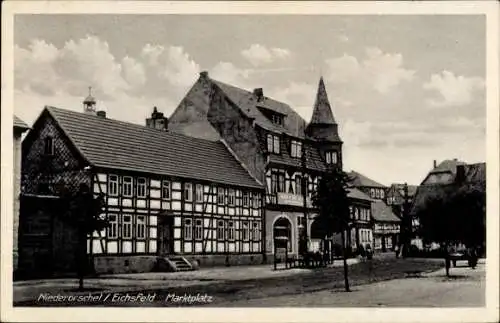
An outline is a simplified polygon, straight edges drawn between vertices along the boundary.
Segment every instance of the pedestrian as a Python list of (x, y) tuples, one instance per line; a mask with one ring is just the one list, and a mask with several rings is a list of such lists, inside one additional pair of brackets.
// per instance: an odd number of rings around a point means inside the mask
[(395, 254), (396, 258), (399, 258), (399, 245), (396, 245), (394, 250), (395, 252)]

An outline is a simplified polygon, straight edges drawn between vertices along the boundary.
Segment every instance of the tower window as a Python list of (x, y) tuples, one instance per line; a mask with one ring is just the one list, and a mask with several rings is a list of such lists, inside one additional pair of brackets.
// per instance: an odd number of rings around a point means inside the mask
[(335, 151), (327, 151), (325, 155), (327, 165), (328, 164), (337, 164), (338, 162), (338, 153)]

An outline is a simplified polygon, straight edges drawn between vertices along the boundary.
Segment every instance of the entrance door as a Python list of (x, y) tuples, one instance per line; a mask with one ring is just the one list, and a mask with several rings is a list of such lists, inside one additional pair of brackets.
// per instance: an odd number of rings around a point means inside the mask
[(158, 255), (163, 256), (170, 255), (174, 253), (173, 244), (174, 239), (173, 236), (173, 216), (166, 215), (161, 213), (158, 218)]

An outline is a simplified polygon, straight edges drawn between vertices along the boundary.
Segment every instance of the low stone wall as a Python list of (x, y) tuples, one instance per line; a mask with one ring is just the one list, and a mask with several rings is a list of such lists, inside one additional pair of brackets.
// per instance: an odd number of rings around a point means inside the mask
[(118, 255), (116, 256), (95, 256), (94, 261), (94, 267), (97, 274), (135, 273), (150, 272), (154, 270), (157, 262), (157, 256)]
[[(129, 255), (101, 256), (94, 256), (94, 267), (97, 274), (139, 273), (157, 271), (158, 257), (154, 255), (148, 256)], [(230, 266), (259, 265), (264, 263), (262, 254), (238, 255), (229, 255), (219, 254), (217, 255), (180, 255), (193, 264), (195, 268), (204, 268)], [(272, 262), (272, 256), (267, 258), (267, 263)]]

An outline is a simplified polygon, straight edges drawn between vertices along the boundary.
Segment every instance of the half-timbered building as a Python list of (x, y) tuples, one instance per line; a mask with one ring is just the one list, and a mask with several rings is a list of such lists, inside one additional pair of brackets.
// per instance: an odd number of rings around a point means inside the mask
[[(263, 236), (265, 225), (263, 209), (264, 188), (262, 182), (252, 176), (242, 165), (223, 141), (210, 141), (166, 131), (166, 118), (155, 110), (144, 126), (113, 120), (100, 111), (95, 112), (95, 99), (84, 101), (85, 114), (47, 106), (34, 124), (33, 129), (23, 143), (23, 194), (27, 196), (46, 195), (58, 196), (58, 188), (63, 186), (75, 190), (84, 182), (96, 194), (105, 193), (105, 213), (110, 223), (109, 227), (88, 237), (88, 252), (93, 255), (97, 272), (129, 272), (148, 271), (158, 264), (158, 256), (172, 267), (189, 267), (196, 262), (201, 265), (262, 263), (265, 248)], [(27, 249), (31, 246), (28, 236), (21, 240)], [(28, 213), (24, 220), (30, 222)], [(59, 257), (53, 261), (65, 261)]]
[(263, 88), (256, 88), (251, 92), (210, 78), (207, 72), (201, 72), (199, 78), (191, 88), (169, 119), (169, 130), (210, 140), (223, 140), (254, 177), (265, 184), (266, 190), (265, 206), (266, 218), (266, 252), (271, 255), (276, 248), (286, 248), (290, 254), (299, 254), (299, 240), (302, 234), (306, 233), (310, 240), (310, 248), (315, 248), (316, 242), (320, 240), (321, 232), (315, 230), (314, 221), (316, 211), (311, 202), (312, 195), (325, 171), (330, 167), (342, 167), (342, 141), (338, 132), (338, 125), (334, 117), (323, 79), (320, 79), (310, 122), (308, 123), (287, 104), (273, 99), (265, 95)]

